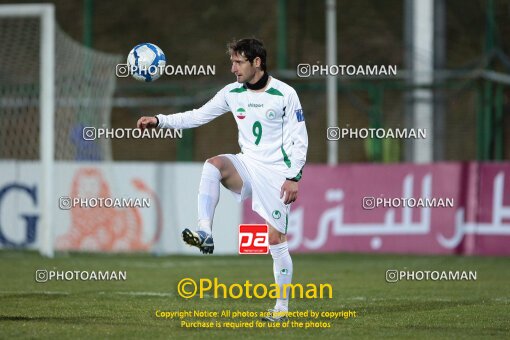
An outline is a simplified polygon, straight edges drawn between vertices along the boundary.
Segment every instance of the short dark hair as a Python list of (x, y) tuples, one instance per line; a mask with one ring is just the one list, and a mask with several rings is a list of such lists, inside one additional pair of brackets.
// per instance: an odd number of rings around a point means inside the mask
[(263, 44), (260, 40), (253, 38), (243, 38), (245, 39), (235, 40), (227, 45), (228, 49), (228, 54), (236, 54), (243, 55), (251, 64), (254, 60), (258, 56), (261, 60), (261, 69), (266, 72), (266, 50)]

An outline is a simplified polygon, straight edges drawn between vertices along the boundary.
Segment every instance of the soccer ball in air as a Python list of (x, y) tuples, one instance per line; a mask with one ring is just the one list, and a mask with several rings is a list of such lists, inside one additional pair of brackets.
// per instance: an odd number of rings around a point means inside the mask
[(156, 80), (163, 74), (166, 63), (165, 55), (159, 47), (150, 43), (143, 43), (134, 47), (130, 52), (127, 59), (127, 63), (131, 74), (134, 78), (140, 81), (149, 82)]

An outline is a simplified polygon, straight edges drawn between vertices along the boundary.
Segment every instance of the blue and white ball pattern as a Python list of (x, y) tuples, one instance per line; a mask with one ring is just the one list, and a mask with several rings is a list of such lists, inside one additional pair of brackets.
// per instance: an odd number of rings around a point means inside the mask
[(127, 63), (130, 69), (131, 76), (140, 81), (149, 82), (157, 80), (164, 72), (164, 70), (166, 63), (166, 57), (162, 50), (156, 45), (149, 43), (143, 43), (134, 47), (130, 52), (127, 59)]

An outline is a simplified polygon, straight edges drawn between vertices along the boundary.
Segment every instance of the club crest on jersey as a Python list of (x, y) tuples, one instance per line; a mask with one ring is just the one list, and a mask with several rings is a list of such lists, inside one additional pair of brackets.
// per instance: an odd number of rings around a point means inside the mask
[(278, 210), (274, 210), (272, 213), (272, 217), (275, 219), (280, 219), (281, 215), (280, 211)]
[(266, 112), (266, 117), (267, 119), (272, 120), (276, 118), (276, 112), (274, 110), (270, 109)]
[(236, 116), (240, 119), (244, 119), (246, 116), (246, 110), (243, 108), (238, 108), (236, 112)]

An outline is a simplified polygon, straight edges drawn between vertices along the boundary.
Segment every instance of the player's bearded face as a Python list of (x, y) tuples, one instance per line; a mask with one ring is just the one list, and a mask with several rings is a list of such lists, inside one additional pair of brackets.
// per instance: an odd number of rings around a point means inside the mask
[(254, 77), (256, 72), (256, 68), (253, 64), (248, 61), (246, 57), (238, 54), (232, 54), (230, 59), (232, 63), (231, 71), (236, 77), (237, 82), (241, 83), (250, 82)]

